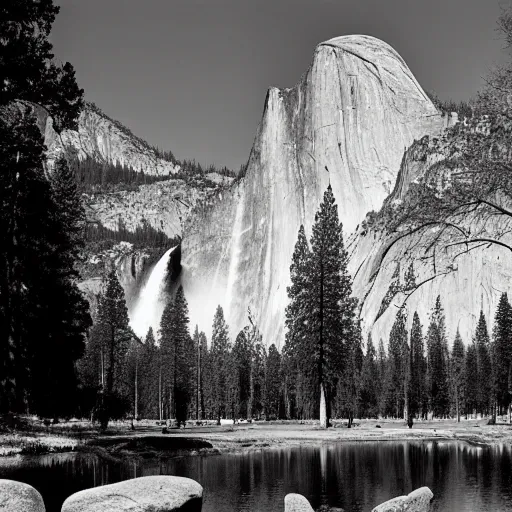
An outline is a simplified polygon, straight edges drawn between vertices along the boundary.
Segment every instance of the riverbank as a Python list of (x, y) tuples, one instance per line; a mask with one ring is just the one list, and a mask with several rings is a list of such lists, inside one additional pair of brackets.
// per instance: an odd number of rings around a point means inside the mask
[(165, 457), (197, 454), (236, 453), (262, 449), (338, 442), (426, 440), (451, 440), (486, 445), (505, 443), (512, 445), (512, 425), (502, 424), (489, 426), (485, 420), (462, 420), (460, 424), (452, 420), (417, 422), (411, 430), (400, 421), (388, 421), (366, 420), (357, 421), (355, 427), (349, 429), (342, 425), (324, 430), (313, 423), (303, 424), (288, 422), (257, 422), (248, 424), (212, 426), (188, 426), (184, 429), (168, 429), (168, 433), (162, 433), (162, 427), (152, 422), (136, 422), (134, 431), (129, 422), (118, 422), (112, 425), (106, 433), (101, 433), (86, 423), (69, 425), (61, 424), (49, 427), (43, 431), (0, 434), (0, 456), (76, 451), (94, 452), (106, 457), (117, 459), (128, 457)]

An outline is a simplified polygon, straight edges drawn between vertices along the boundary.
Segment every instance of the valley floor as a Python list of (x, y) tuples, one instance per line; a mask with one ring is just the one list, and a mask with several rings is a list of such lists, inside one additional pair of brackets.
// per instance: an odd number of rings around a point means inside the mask
[(0, 434), (0, 456), (76, 451), (94, 452), (101, 456), (112, 458), (161, 456), (165, 457), (192, 454), (229, 453), (239, 453), (258, 449), (306, 445), (316, 445), (324, 443), (358, 441), (449, 440), (481, 444), (495, 444), (502, 443), (512, 445), (512, 425), (505, 424), (487, 425), (487, 420), (463, 420), (459, 423), (451, 420), (416, 422), (412, 430), (405, 427), (403, 421), (356, 420), (356, 426), (350, 429), (343, 426), (323, 430), (313, 424), (301, 424), (289, 422), (258, 422), (249, 424), (213, 426), (194, 426), (179, 430), (170, 428), (166, 434), (162, 434), (162, 427), (146, 421), (135, 424), (135, 430), (131, 430), (131, 423), (119, 422), (112, 424), (106, 434), (100, 434), (86, 422), (57, 425), (29, 433), (9, 434)]

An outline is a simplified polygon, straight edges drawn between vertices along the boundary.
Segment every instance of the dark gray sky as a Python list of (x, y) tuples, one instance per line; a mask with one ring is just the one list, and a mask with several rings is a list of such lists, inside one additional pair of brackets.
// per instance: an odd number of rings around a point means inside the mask
[(75, 66), (79, 83), (85, 90), (86, 99), (93, 101), (109, 115), (127, 125), (135, 134), (164, 149), (171, 149), (178, 158), (194, 158), (203, 163), (213, 163), (236, 168), (247, 159), (262, 111), (266, 91), (269, 86), (292, 87), (310, 64), (316, 44), (336, 36), (351, 34), (368, 34), (387, 41), (400, 53), (424, 88), (435, 91), (444, 99), (469, 99), (480, 87), (487, 70), (505, 58), (504, 45), (495, 30), (500, 8), (499, 0), (55, 0), (62, 7), (52, 33), (56, 58), (68, 60)]

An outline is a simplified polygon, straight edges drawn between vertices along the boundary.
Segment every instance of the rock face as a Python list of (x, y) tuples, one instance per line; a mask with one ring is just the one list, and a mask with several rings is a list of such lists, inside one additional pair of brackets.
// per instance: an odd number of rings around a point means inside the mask
[(430, 503), (434, 495), (428, 487), (422, 487), (412, 492), (408, 495), (395, 498), (384, 503), (374, 508), (371, 512), (428, 512), (432, 509)]
[(289, 267), (299, 225), (304, 224), (308, 235), (324, 191), (330, 182), (339, 207), (340, 218), (347, 234), (353, 231), (369, 211), (378, 209), (394, 185), (405, 148), (426, 134), (440, 134), (446, 126), (456, 121), (448, 116), (442, 117), (425, 94), (400, 56), (386, 43), (367, 36), (338, 37), (317, 46), (311, 67), (293, 89), (271, 88), (268, 93), (263, 115), (251, 153), (245, 178), (227, 192), (218, 193), (213, 205), (197, 208), (184, 228), (182, 283), (189, 303), (192, 321), (209, 333), (215, 308), (220, 303), (224, 308), (233, 335), (247, 323), (246, 308), (251, 307), (266, 343), (280, 346), (284, 338), (284, 310), (287, 303), (286, 287), (289, 283)]
[(0, 479), (0, 512), (45, 512), (45, 507), (42, 497), (38, 491), (28, 484), (10, 480)]
[(193, 480), (187, 478), (171, 476), (148, 476), (134, 479), (81, 491), (69, 497), (62, 506), (62, 512), (121, 512), (126, 511), (149, 512), (172, 512), (176, 511), (191, 512), (201, 512), (203, 487)]
[[(512, 260), (508, 249), (495, 245), (474, 245), (469, 253), (464, 246), (446, 248), (451, 239), (441, 239), (427, 251), (427, 237), (433, 237), (439, 230), (438, 226), (420, 234), (399, 239), (401, 233), (387, 234), (381, 212), (375, 216), (374, 225), (360, 227), (347, 241), (350, 257), (350, 270), (354, 280), (354, 292), (361, 302), (361, 315), (364, 333), (371, 332), (374, 340), (386, 339), (394, 322), (397, 309), (405, 303), (410, 328), (415, 310), (424, 326), (428, 322), (430, 311), (439, 295), (445, 311), (448, 340), (453, 340), (458, 328), (465, 343), (469, 343), (475, 330), (481, 309), (488, 320), (494, 318), (501, 292), (512, 293)], [(411, 184), (425, 176), (437, 176), (450, 171), (442, 162), (453, 155), (453, 150), (463, 144), (462, 127), (453, 133), (449, 132), (440, 138), (426, 137), (414, 144), (405, 154), (395, 188), (386, 203), (406, 201)], [(464, 221), (474, 235), (478, 233), (489, 234), (490, 239), (503, 232), (501, 240), (510, 244), (512, 239), (507, 225), (497, 217), (487, 221), (485, 226), (476, 218), (468, 216)], [(416, 288), (408, 287), (405, 276), (412, 262)]]
[(40, 126), (45, 135), (45, 143), (48, 148), (48, 160), (50, 164), (65, 150), (72, 148), (80, 159), (84, 159), (88, 156), (96, 160), (119, 164), (152, 175), (165, 175), (173, 174), (179, 171), (179, 166), (158, 157), (154, 149), (141, 139), (137, 137), (128, 129), (118, 122), (110, 118), (91, 103), (87, 103), (79, 118), (78, 131), (66, 130), (59, 135), (54, 132), (52, 119), (39, 109), (38, 114)]
[[(164, 181), (140, 186), (137, 190), (129, 191), (121, 191), (105, 194), (87, 195), (84, 200), (89, 221), (98, 221), (104, 226), (112, 230), (117, 231), (120, 221), (128, 231), (133, 232), (145, 222), (154, 229), (162, 232), (171, 238), (182, 235), (183, 224), (188, 217), (193, 207), (198, 203), (206, 203), (210, 195), (216, 190), (212, 187), (202, 187), (198, 184), (180, 179), (172, 179)], [(231, 178), (227, 178), (219, 183), (218, 187), (227, 187)]]
[(314, 512), (308, 500), (303, 496), (299, 494), (291, 493), (286, 495), (284, 500), (285, 506), (285, 512)]

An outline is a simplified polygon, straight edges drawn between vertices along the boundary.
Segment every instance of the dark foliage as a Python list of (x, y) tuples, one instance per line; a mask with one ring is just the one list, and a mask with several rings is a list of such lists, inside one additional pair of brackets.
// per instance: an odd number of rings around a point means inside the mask
[(54, 128), (58, 131), (67, 128), (75, 128), (78, 116), (83, 106), (83, 90), (77, 86), (73, 66), (68, 62), (61, 66), (53, 62), (52, 46), (48, 39), (54, 20), (60, 9), (50, 0), (4, 0), (0, 6), (0, 37), (2, 41), (2, 56), (0, 63), (0, 106), (7, 105), (15, 101), (24, 101), (38, 104), (47, 110), (54, 120)]

